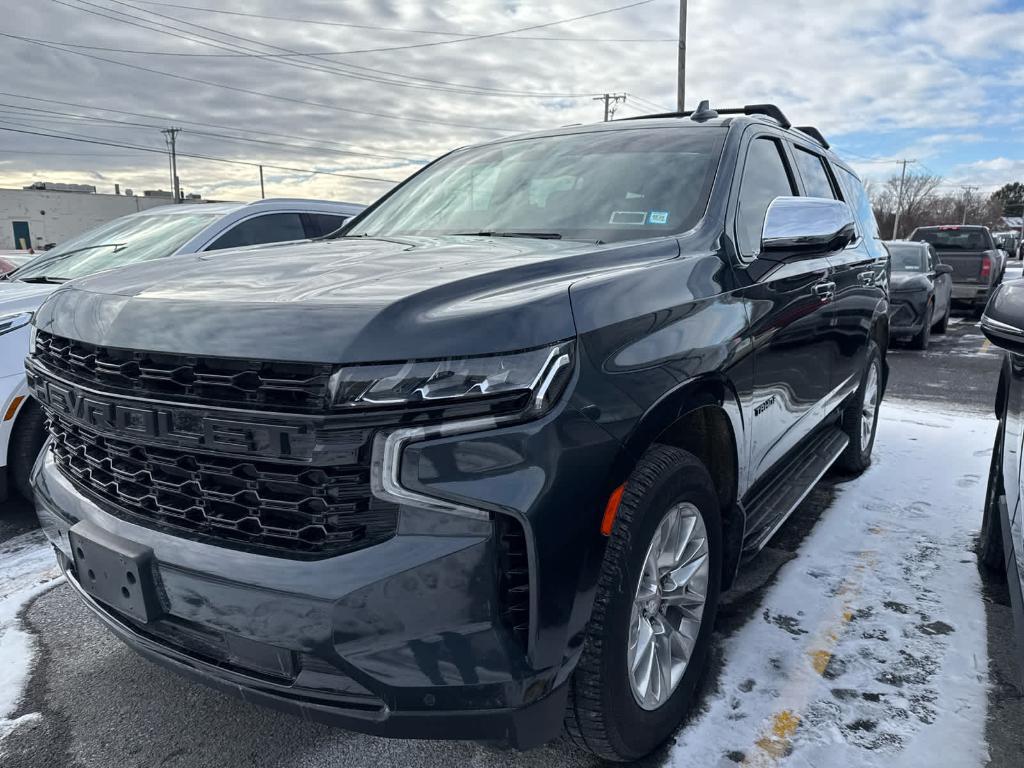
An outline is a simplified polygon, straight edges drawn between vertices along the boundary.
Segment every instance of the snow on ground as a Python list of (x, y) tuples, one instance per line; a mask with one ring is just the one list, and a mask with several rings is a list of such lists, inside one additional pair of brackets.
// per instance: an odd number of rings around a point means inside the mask
[(47, 543), (41, 531), (36, 530), (12, 538), (0, 544), (0, 743), (19, 723), (36, 715), (29, 715), (14, 719), (9, 719), (19, 701), (30, 674), (35, 651), (34, 639), (19, 625), (18, 615), (23, 606), (34, 597), (57, 583), (61, 579), (52, 548)]
[(671, 768), (734, 766), (791, 766), (889, 768), (936, 765), (946, 768), (980, 768), (986, 761), (985, 729), (988, 676), (985, 616), (973, 546), (978, 529), (996, 420), (992, 416), (943, 413), (927, 405), (888, 402), (883, 405), (872, 467), (862, 477), (838, 486), (835, 498), (791, 562), (782, 568), (750, 622), (726, 641), (724, 665), (717, 689), (700, 715), (680, 732), (667, 762)]

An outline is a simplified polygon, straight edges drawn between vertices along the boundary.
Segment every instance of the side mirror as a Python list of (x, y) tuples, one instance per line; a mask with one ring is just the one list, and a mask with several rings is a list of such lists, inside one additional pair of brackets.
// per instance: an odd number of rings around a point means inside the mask
[(999, 285), (992, 294), (981, 319), (981, 329), (988, 340), (993, 344), (1014, 353), (1024, 354), (1024, 280), (1017, 280)]
[(952, 266), (948, 264), (943, 264), (941, 263), (936, 265), (936, 270), (937, 275), (949, 275), (953, 274), (954, 270)]
[(842, 250), (856, 239), (856, 231), (852, 213), (847, 205), (840, 201), (818, 198), (796, 197), (776, 197), (769, 206), (763, 226), (760, 257), (771, 261), (788, 261), (815, 257)]

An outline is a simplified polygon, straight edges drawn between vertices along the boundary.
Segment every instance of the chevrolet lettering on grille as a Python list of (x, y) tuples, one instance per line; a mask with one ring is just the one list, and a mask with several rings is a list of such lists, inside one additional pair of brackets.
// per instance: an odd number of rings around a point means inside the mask
[(69, 385), (32, 376), (30, 382), (33, 394), (41, 404), (76, 423), (104, 432), (150, 439), (163, 444), (267, 457), (297, 457), (292, 438), (307, 432), (302, 426), (257, 423), (213, 417), (186, 409), (162, 406), (130, 405), (81, 391)]

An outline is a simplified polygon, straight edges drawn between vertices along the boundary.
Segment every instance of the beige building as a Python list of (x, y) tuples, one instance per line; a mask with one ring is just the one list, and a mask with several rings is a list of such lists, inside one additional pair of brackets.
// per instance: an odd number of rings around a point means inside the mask
[(0, 189), (0, 249), (26, 249), (30, 246), (37, 250), (50, 243), (58, 244), (98, 225), (124, 215), (157, 206), (174, 203), (172, 195), (147, 193), (140, 195), (97, 193), (93, 186), (40, 183), (21, 189)]

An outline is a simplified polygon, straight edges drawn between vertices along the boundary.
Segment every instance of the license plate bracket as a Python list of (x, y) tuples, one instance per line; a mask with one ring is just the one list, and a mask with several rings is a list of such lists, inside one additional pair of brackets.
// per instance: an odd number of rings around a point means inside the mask
[(81, 521), (69, 529), (69, 537), (78, 583), (87, 594), (108, 606), (140, 622), (147, 623), (159, 617), (163, 612), (158, 593), (153, 554), (150, 548), (117, 536), (86, 521)]

